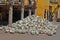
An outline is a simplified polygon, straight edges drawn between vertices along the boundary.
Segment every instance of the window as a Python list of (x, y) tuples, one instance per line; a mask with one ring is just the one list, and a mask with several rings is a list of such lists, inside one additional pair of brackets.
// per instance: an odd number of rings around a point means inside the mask
[(20, 0), (13, 0), (14, 4), (18, 4), (18, 1)]
[(4, 4), (9, 1), (7, 0), (0, 0), (1, 5), (2, 4)]
[(58, 2), (58, 0), (50, 0), (50, 2), (54, 3)]

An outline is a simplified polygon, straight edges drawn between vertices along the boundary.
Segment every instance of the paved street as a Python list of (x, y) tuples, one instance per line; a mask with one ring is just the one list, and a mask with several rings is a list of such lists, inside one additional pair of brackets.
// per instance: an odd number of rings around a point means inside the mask
[(4, 33), (3, 29), (2, 32), (0, 29), (0, 40), (60, 40), (60, 21), (59, 23), (55, 23), (57, 26), (58, 24), (58, 27), (56, 35), (50, 36), (48, 36), (44, 34), (36, 35), (26, 34), (22, 34), (14, 33), (16, 34)]

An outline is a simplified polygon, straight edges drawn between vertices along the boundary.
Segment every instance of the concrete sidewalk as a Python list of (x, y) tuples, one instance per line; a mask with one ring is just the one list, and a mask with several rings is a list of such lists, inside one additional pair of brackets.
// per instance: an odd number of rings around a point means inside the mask
[(60, 22), (58, 23), (54, 23), (58, 25), (58, 27), (56, 35), (50, 36), (48, 36), (44, 34), (36, 35), (26, 34), (22, 34), (14, 33), (16, 34), (4, 33), (3, 29), (2, 32), (0, 29), (0, 40), (60, 40)]

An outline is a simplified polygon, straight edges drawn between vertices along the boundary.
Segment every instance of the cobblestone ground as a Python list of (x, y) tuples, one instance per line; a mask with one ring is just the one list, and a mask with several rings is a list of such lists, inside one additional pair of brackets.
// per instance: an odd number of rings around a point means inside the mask
[(58, 27), (56, 35), (50, 36), (48, 36), (44, 34), (36, 35), (26, 34), (22, 34), (14, 33), (16, 34), (5, 33), (4, 30), (0, 30), (0, 40), (60, 40), (60, 22), (56, 23), (54, 23), (58, 25)]

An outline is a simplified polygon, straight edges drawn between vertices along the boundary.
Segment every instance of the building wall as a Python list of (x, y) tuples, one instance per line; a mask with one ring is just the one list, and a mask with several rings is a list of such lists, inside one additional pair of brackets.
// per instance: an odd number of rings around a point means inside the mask
[(41, 16), (39, 17), (44, 18), (44, 11), (45, 9), (49, 10), (49, 0), (36, 0), (37, 6), (36, 12), (38, 16)]
[[(47, 9), (48, 11), (49, 7), (49, 0), (36, 0), (36, 7), (37, 5), (36, 11), (37, 15), (43, 18), (44, 18), (44, 9)], [(24, 0), (24, 5), (28, 5), (28, 1), (26, 0)], [(8, 0), (4, 0), (6, 1)]]
[(58, 17), (60, 20), (60, 7), (58, 10)]
[[(59, 14), (58, 12), (58, 17), (60, 20), (60, 6), (58, 10)], [(60, 0), (59, 1), (59, 6), (60, 4)]]

